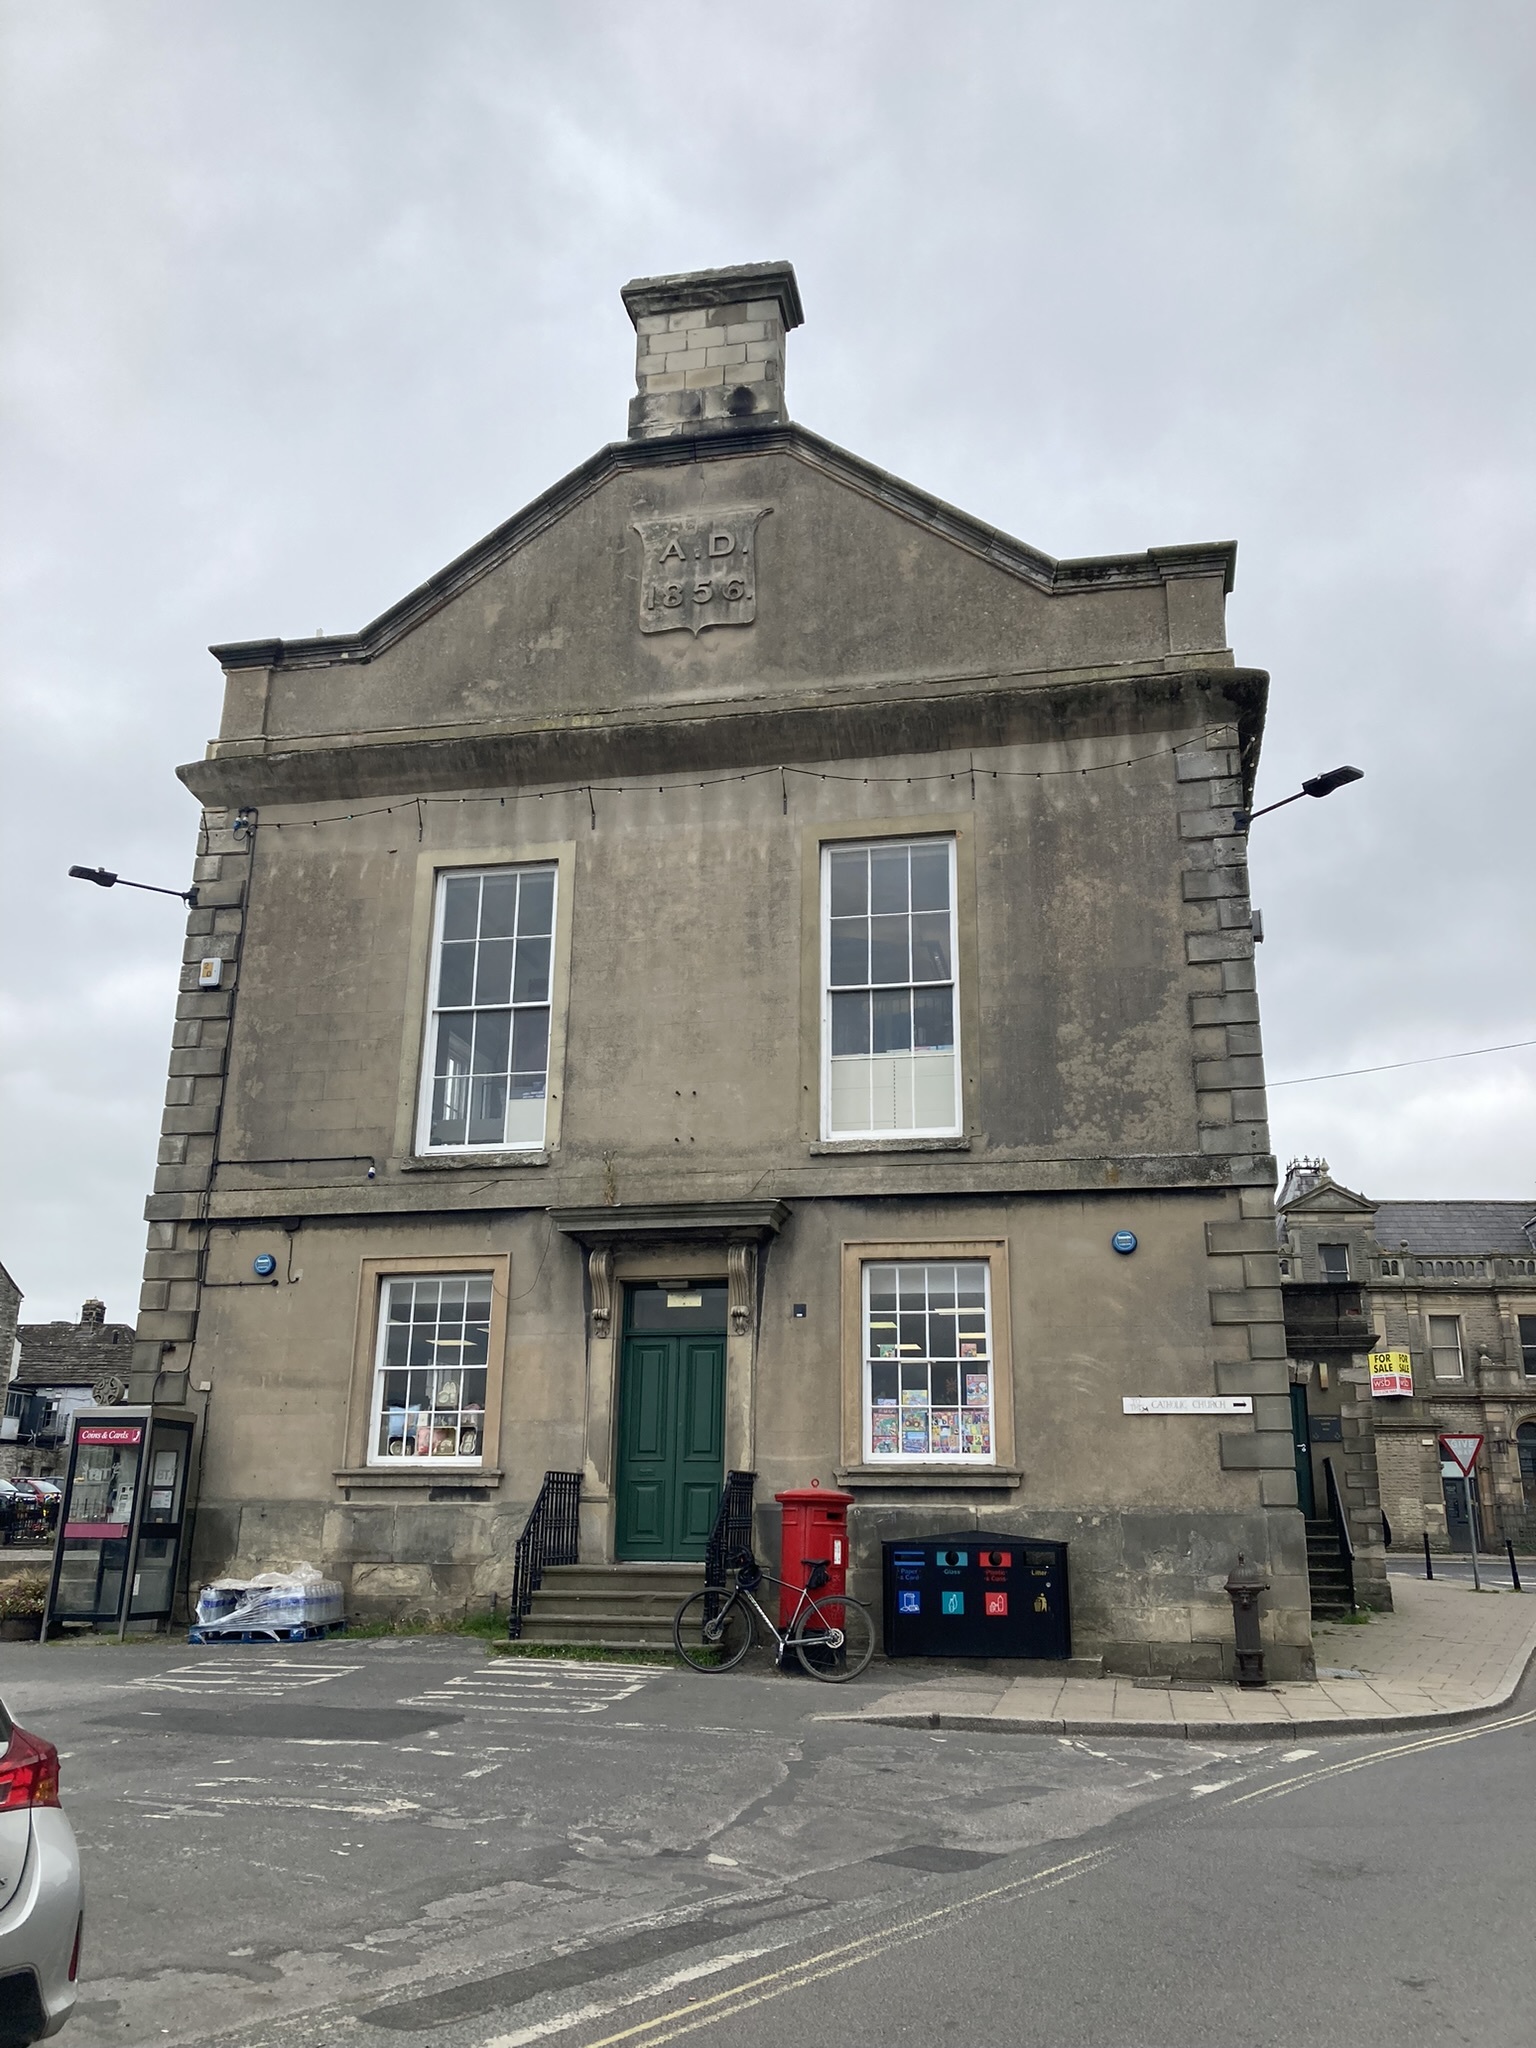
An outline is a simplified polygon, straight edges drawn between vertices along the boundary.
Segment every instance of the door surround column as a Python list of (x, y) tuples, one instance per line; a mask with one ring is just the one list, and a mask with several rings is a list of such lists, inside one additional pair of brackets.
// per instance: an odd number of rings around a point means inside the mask
[(615, 1556), (618, 1371), (623, 1339), (623, 1283), (678, 1276), (727, 1282), (724, 1468), (753, 1470), (755, 1446), (755, 1378), (761, 1250), (779, 1231), (790, 1213), (787, 1204), (771, 1200), (714, 1204), (613, 1205), (549, 1211), (555, 1227), (586, 1251), (585, 1412), (580, 1547), (583, 1560), (608, 1561)]

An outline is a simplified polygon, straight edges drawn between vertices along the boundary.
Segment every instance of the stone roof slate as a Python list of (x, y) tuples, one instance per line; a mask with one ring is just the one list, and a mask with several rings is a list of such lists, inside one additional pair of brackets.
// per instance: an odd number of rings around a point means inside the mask
[(1536, 1203), (1514, 1201), (1383, 1201), (1377, 1208), (1374, 1225), (1375, 1240), (1388, 1252), (1395, 1251), (1404, 1240), (1413, 1255), (1478, 1256), (1529, 1256), (1536, 1247)]
[(89, 1386), (110, 1371), (126, 1378), (134, 1340), (133, 1326), (107, 1323), (97, 1324), (55, 1322), (36, 1325), (20, 1325), (17, 1334), (22, 1352), (12, 1386)]

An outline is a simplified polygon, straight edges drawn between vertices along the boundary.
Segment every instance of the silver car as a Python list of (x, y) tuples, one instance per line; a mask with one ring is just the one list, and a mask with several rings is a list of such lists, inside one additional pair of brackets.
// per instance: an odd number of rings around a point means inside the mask
[(15, 1726), (0, 1703), (0, 1932), (0, 2048), (38, 2041), (59, 2031), (74, 2008), (82, 1926), (82, 1884), (77, 1846), (71, 1826), (59, 1803), (59, 1759), (54, 1745)]

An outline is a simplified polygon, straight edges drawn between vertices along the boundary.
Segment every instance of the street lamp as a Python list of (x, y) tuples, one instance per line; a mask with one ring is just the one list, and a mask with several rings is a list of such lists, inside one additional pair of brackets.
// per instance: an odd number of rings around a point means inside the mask
[(1302, 797), (1323, 798), (1339, 788), (1364, 778), (1364, 771), (1356, 767), (1346, 765), (1305, 780), (1297, 792), (1257, 811), (1235, 810), (1233, 814), (1235, 832), (1246, 832), (1254, 819), (1298, 800)]
[(198, 892), (195, 886), (185, 891), (178, 891), (131, 881), (103, 868), (94, 869), (73, 864), (68, 871), (70, 877), (91, 882), (103, 888), (111, 888), (119, 884), (153, 893), (159, 893), (175, 896), (194, 909), (198, 907)]

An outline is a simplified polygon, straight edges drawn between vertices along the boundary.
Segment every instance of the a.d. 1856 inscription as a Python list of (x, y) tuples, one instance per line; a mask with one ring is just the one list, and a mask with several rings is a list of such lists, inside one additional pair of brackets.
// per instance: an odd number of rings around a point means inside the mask
[(708, 626), (752, 623), (755, 617), (755, 545), (757, 524), (770, 508), (729, 508), (633, 522), (645, 549), (640, 605), (640, 630), (650, 633), (686, 628), (695, 635)]

